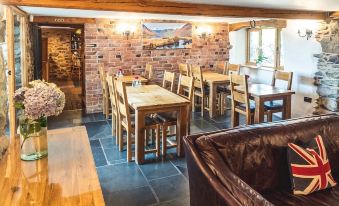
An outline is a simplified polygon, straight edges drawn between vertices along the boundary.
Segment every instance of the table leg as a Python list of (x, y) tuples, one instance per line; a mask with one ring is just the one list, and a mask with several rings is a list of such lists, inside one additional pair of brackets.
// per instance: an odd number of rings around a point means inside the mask
[(138, 164), (143, 164), (144, 162), (144, 158), (145, 152), (144, 148), (145, 142), (145, 135), (144, 131), (145, 125), (145, 113), (135, 110), (135, 119), (136, 117), (135, 124), (135, 162)]
[(262, 101), (262, 98), (258, 97), (260, 98), (255, 98), (255, 114), (254, 123), (260, 123), (264, 121), (264, 101)]
[(284, 110), (283, 108), (282, 117), (284, 119), (290, 119), (291, 117), (291, 96), (286, 96), (283, 100)]
[(181, 106), (177, 116), (177, 131), (176, 129), (177, 137), (177, 154), (179, 157), (184, 156), (184, 155), (183, 136), (187, 135), (188, 127), (189, 127), (188, 116), (189, 110), (189, 106)]
[(216, 100), (215, 102), (217, 90), (216, 88), (217, 88), (215, 84), (211, 83), (210, 85), (210, 89), (209, 106), (209, 114), (210, 118), (212, 118), (216, 116)]

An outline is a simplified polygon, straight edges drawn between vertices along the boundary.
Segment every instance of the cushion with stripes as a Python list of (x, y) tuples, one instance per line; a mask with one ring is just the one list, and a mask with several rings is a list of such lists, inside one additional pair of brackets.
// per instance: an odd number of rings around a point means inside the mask
[(325, 145), (322, 138), (319, 134), (317, 137), (313, 139), (305, 145), (298, 145), (291, 143), (288, 144), (288, 149), (287, 151), (293, 190), (293, 193), (297, 195), (306, 195), (316, 191), (326, 189), (334, 186), (337, 184), (333, 177), (331, 173), (331, 169), (329, 160), (327, 156)]

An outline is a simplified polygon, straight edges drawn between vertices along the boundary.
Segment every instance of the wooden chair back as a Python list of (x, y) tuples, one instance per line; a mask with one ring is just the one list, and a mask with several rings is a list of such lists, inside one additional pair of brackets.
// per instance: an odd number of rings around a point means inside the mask
[(148, 79), (149, 79), (149, 80), (153, 78), (153, 66), (150, 64), (146, 64), (145, 70), (143, 76)]
[(107, 75), (106, 79), (108, 87), (109, 96), (112, 108), (113, 109), (117, 110), (116, 93), (116, 89), (115, 85), (114, 78), (113, 76)]
[[(107, 87), (106, 78), (105, 72), (102, 66), (100, 66), (99, 69), (99, 75), (102, 88), (103, 91), (107, 91)], [(104, 95), (104, 92), (103, 93)]]
[(228, 62), (226, 61), (220, 61), (216, 62), (216, 69), (215, 67), (216, 72), (220, 74), (225, 74), (223, 75), (227, 74), (227, 70)]
[(201, 91), (203, 94), (204, 90), (204, 85), (202, 71), (200, 66), (196, 65), (192, 65), (191, 70), (191, 76), (193, 77), (194, 81), (194, 89), (199, 89), (203, 90)]
[(162, 87), (168, 89), (168, 87), (170, 91), (173, 92), (174, 86), (175, 74), (173, 72), (169, 72), (165, 70), (164, 73), (163, 81), (162, 86)]
[[(183, 75), (180, 74), (179, 78), (177, 94), (185, 98), (191, 102), (192, 102), (193, 96), (193, 86), (194, 80), (193, 82), (193, 77), (190, 77)], [(185, 87), (186, 91), (184, 89)]]
[(120, 118), (121, 120), (125, 119), (127, 124), (130, 126), (131, 126), (131, 120), (129, 107), (128, 103), (126, 90), (126, 86), (125, 82), (113, 80), (115, 81), (116, 91), (116, 101), (118, 110), (120, 114)]
[(245, 75), (231, 74), (230, 77), (231, 96), (232, 98), (232, 109), (236, 110), (236, 106), (240, 104), (244, 104), (246, 109), (246, 113), (250, 114), (250, 102), (248, 89), (248, 85), (247, 76)]
[(272, 82), (272, 86), (276, 86), (276, 81), (279, 80), (287, 82), (287, 88), (285, 89), (290, 90), (291, 90), (293, 76), (293, 72), (289, 72), (279, 71), (275, 70), (273, 74)]
[(190, 68), (188, 64), (180, 63), (179, 66), (179, 74), (187, 76), (190, 76)]
[(234, 74), (238, 74), (239, 76), (240, 72), (240, 65), (238, 64), (228, 64), (227, 67), (227, 74), (229, 75)]

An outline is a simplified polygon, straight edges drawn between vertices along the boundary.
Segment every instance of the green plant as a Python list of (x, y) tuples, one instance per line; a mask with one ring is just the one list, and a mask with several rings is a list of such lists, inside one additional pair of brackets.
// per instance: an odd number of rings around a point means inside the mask
[(262, 53), (262, 49), (259, 48), (258, 51), (258, 57), (255, 62), (258, 64), (261, 64), (267, 60), (268, 58), (264, 56), (263, 51)]

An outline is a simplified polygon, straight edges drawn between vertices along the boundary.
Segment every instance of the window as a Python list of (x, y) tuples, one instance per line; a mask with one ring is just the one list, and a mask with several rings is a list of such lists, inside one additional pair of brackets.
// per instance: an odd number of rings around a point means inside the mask
[(281, 69), (283, 68), (283, 55), (281, 55), (282, 42), (281, 41), (281, 29), (273, 28), (265, 28), (261, 29), (249, 29), (247, 36), (247, 64), (256, 64), (258, 59), (263, 59), (262, 66)]

